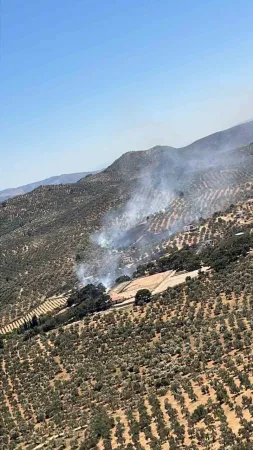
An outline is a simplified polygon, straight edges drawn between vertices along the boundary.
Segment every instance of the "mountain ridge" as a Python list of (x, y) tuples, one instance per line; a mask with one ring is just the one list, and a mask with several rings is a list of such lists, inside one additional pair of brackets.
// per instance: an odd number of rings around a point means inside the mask
[(211, 134), (205, 137), (199, 139), (188, 145), (180, 148), (183, 151), (188, 150), (193, 150), (195, 151), (204, 149), (202, 148), (207, 146), (207, 150), (222, 150), (228, 150), (235, 149), (248, 144), (253, 141), (253, 120), (242, 123), (226, 129)]
[(120, 176), (125, 176), (124, 166), (130, 164), (135, 174), (143, 163), (142, 159), (157, 158), (161, 157), (166, 160), (169, 156), (175, 164), (179, 158), (188, 158), (193, 156), (202, 158), (204, 156), (198, 152), (206, 153), (214, 151), (216, 152), (230, 150), (238, 148), (247, 145), (253, 141), (253, 120), (248, 121), (237, 125), (230, 128), (213, 133), (205, 137), (196, 140), (186, 146), (181, 147), (177, 147), (162, 145), (157, 145), (148, 149), (125, 152), (104, 170), (100, 171), (81, 172), (70, 174), (64, 174), (57, 176), (53, 176), (43, 180), (31, 183), (14, 188), (8, 188), (0, 191), (0, 202), (12, 198), (28, 193), (41, 186), (46, 186), (62, 184), (81, 183), (89, 176), (89, 182), (95, 182), (101, 179), (105, 179), (108, 175), (110, 176), (113, 172), (117, 171)]
[(54, 176), (38, 181), (30, 183), (20, 186), (13, 188), (7, 188), (0, 191), (0, 201), (4, 201), (11, 198), (28, 193), (40, 186), (53, 185), (64, 184), (75, 183), (81, 179), (86, 177), (87, 175), (97, 173), (94, 171), (92, 172), (80, 172), (68, 174), (63, 174)]
[[(147, 160), (161, 157), (165, 159), (171, 158), (176, 162), (181, 158), (184, 160), (193, 156), (201, 158), (206, 157), (210, 151), (214, 151), (218, 153), (239, 148), (248, 145), (253, 142), (253, 120), (240, 124), (236, 125), (230, 128), (213, 133), (205, 137), (198, 139), (186, 146), (181, 147), (177, 147), (162, 145), (157, 145), (146, 150), (129, 151), (124, 153), (120, 156), (103, 171), (89, 178), (89, 181), (97, 180), (104, 177), (104, 174), (111, 174), (117, 171), (121, 174), (124, 172), (124, 166), (130, 163), (133, 170), (136, 171), (140, 165), (141, 159)], [(83, 182), (82, 178), (79, 182)]]

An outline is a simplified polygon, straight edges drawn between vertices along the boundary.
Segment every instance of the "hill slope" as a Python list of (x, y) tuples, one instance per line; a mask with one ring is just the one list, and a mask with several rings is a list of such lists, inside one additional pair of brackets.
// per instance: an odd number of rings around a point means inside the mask
[[(115, 273), (118, 255), (115, 260), (113, 247), (116, 236), (120, 242), (124, 242), (125, 234), (149, 215), (153, 216), (151, 229), (156, 232), (155, 216), (159, 213), (159, 231), (170, 229), (176, 231), (189, 221), (202, 216), (207, 216), (233, 202), (253, 195), (251, 182), (253, 178), (253, 146), (249, 145), (235, 150), (224, 150), (224, 145), (219, 151), (216, 143), (216, 150), (210, 155), (210, 147), (202, 140), (201, 145), (202, 151), (197, 159), (193, 150), (179, 150), (168, 147), (156, 147), (147, 151), (126, 153), (104, 171), (87, 177), (74, 184), (42, 186), (25, 195), (8, 200), (5, 206), (0, 209), (0, 301), (1, 325), (8, 323), (41, 303), (46, 296), (63, 292), (71, 288), (76, 280), (75, 269), (76, 264), (85, 261), (89, 271), (103, 272), (101, 276), (111, 271), (111, 278)], [(241, 125), (229, 131), (222, 132), (222, 136), (236, 135), (236, 128), (239, 134), (236, 142), (253, 138), (253, 121), (246, 126), (247, 133), (243, 134)], [(90, 241), (90, 235), (98, 231), (95, 244)], [(224, 143), (224, 138), (215, 136), (215, 141)], [(214, 138), (207, 137), (207, 142), (213, 141)], [(106, 243), (106, 248), (101, 247), (101, 242)], [(230, 145), (233, 149), (233, 144), (226, 138)], [(195, 143), (198, 149), (201, 144)]]
[[(253, 262), (248, 243), (252, 234), (253, 205), (246, 202), (235, 207), (230, 206), (224, 217), (212, 217), (195, 233), (175, 233), (165, 251), (188, 244), (212, 242), (210, 254), (215, 269), (154, 296), (150, 303), (139, 307), (105, 311), (73, 323), (66, 320), (63, 326), (44, 329), (34, 325), (34, 337), (29, 330), (0, 341), (0, 448), (32, 450), (41, 448), (75, 450), (150, 450), (181, 449), (252, 450), (253, 401), (252, 340), (252, 286)], [(187, 153), (164, 147), (124, 155), (102, 173), (93, 175), (73, 184), (40, 187), (25, 195), (7, 201), (0, 211), (0, 326), (24, 315), (43, 302), (42, 308), (64, 306), (53, 294), (65, 292), (75, 283), (74, 267), (76, 262), (85, 261), (89, 267), (95, 262), (108, 273), (112, 269), (113, 255), (124, 257), (129, 248), (117, 251), (113, 246), (117, 237), (123, 239), (132, 232), (136, 236), (148, 226), (155, 234), (162, 230), (179, 230), (186, 221), (224, 208), (232, 202), (253, 197), (253, 144), (233, 149), (211, 149), (207, 145), (197, 159), (193, 149)], [(247, 247), (239, 247), (237, 235), (247, 242)], [(150, 273), (154, 265), (149, 262), (144, 269)], [(131, 251), (138, 253), (140, 247), (130, 245)], [(197, 252), (192, 247), (182, 251)], [(77, 311), (71, 305), (67, 311)], [(204, 257), (195, 253), (195, 259)], [(169, 259), (162, 258), (163, 265)], [(156, 242), (153, 251), (158, 251)], [(152, 215), (144, 220), (147, 213)]]
[(253, 120), (237, 125), (226, 130), (220, 131), (212, 134), (206, 137), (200, 139), (187, 146), (183, 147), (181, 150), (187, 151), (191, 154), (193, 153), (197, 154), (204, 151), (210, 153), (231, 150), (248, 144), (253, 141)]
[(252, 287), (248, 281), (252, 279), (253, 269), (252, 256), (248, 256), (238, 263), (233, 264), (223, 272), (206, 275), (170, 289), (143, 307), (125, 309), (95, 316), (28, 340), (20, 336), (13, 337), (4, 342), (4, 349), (0, 351), (2, 378), (2, 388), (0, 392), (0, 419), (2, 448), (32, 450), (37, 448), (83, 450), (89, 449), (118, 450), (213, 449), (252, 450), (253, 389), (252, 362)]

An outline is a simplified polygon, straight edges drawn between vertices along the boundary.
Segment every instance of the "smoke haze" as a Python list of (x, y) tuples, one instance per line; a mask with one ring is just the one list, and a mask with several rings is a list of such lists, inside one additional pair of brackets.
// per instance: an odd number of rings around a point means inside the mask
[[(244, 167), (249, 156), (247, 152), (231, 150), (231, 143), (225, 141), (218, 151), (212, 148), (216, 145), (212, 140), (208, 147), (201, 153), (197, 145), (190, 150), (159, 147), (143, 152), (143, 166), (138, 175), (138, 181), (129, 179), (129, 183), (135, 185), (130, 198), (122, 208), (106, 214), (101, 225), (101, 231), (91, 234), (91, 242), (93, 246), (92, 256), (77, 268), (77, 275), (80, 283), (85, 284), (90, 281), (103, 283), (108, 289), (119, 275), (134, 272), (137, 260), (128, 265), (124, 258), (124, 251), (132, 247), (138, 248), (139, 264), (148, 244), (158, 242), (165, 237), (169, 238), (170, 234), (181, 229), (185, 224), (196, 220), (200, 217), (206, 217), (218, 209), (220, 210), (227, 206), (231, 200), (228, 194), (224, 195), (226, 189), (237, 185), (241, 176), (237, 168)], [(149, 229), (149, 221), (152, 216), (159, 213), (173, 214), (170, 210), (176, 199), (178, 210), (182, 212), (181, 216), (174, 220), (173, 226), (161, 233), (151, 233)], [(125, 154), (122, 159), (115, 162), (117, 170), (123, 170), (121, 166), (125, 160)], [(212, 193), (220, 189), (222, 193), (212, 200)], [(134, 153), (129, 155), (127, 161), (135, 157)], [(129, 168), (125, 167), (127, 178)], [(106, 171), (111, 171), (114, 165)]]

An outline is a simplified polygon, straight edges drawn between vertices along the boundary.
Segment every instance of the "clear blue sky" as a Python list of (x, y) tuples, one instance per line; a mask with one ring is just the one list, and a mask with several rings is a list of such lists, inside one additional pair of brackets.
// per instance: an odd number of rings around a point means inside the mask
[(1, 162), (0, 189), (16, 186), (57, 174), (91, 170), (105, 166), (126, 151), (148, 148), (157, 144), (180, 146), (219, 129), (223, 129), (253, 116), (253, 60), (252, 56), (253, 42), (253, 0), (187, 0), (149, 0), (1, 0), (1, 70), (0, 74), (1, 106), (0, 141)]

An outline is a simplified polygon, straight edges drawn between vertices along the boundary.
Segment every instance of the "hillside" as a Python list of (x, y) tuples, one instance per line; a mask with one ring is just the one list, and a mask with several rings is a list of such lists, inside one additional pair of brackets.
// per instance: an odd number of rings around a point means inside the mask
[(252, 449), (253, 387), (252, 356), (252, 288), (251, 283), (253, 268), (252, 254), (248, 254), (236, 262), (229, 264), (224, 270), (200, 275), (153, 297), (152, 302), (144, 306), (103, 313), (28, 339), (22, 335), (12, 336), (4, 342), (4, 349), (0, 352), (3, 388), (0, 392), (0, 404), (1, 448), (31, 450), (43, 448), (49, 449), (82, 450), (143, 450), (187, 449), (248, 450)]
[[(104, 171), (87, 177), (74, 184), (42, 186), (27, 194), (8, 200), (0, 210), (0, 302), (1, 326), (8, 324), (37, 307), (49, 297), (66, 293), (76, 282), (76, 265), (87, 275), (95, 275), (103, 281), (110, 271), (109, 283), (116, 279), (119, 270), (125, 270), (127, 258), (133, 261), (133, 266), (140, 263), (142, 258), (147, 257), (146, 245), (150, 242), (151, 247), (163, 236), (180, 230), (187, 223), (200, 217), (208, 217), (215, 211), (223, 209), (236, 202), (253, 196), (252, 184), (253, 166), (253, 150), (251, 145), (225, 151), (223, 147), (212, 156), (202, 139), (201, 144), (203, 151), (197, 160), (190, 150), (185, 158), (179, 150), (168, 147), (156, 147), (147, 151), (126, 153)], [(237, 143), (253, 138), (253, 121), (247, 125), (244, 136), (240, 126), (215, 137), (215, 142), (227, 142), (233, 147), (229, 139), (221, 136), (235, 136), (238, 129)], [(146, 241), (141, 239), (136, 249), (126, 249), (115, 251), (115, 245), (121, 246), (127, 238), (131, 244), (143, 237), (135, 227), (149, 216), (148, 234), (145, 230)], [(207, 143), (214, 138), (207, 137)], [(198, 141), (195, 145), (200, 149)], [(91, 242), (90, 235), (95, 239)]]
[[(158, 146), (150, 150), (125, 154), (104, 171), (68, 185), (41, 186), (28, 194), (8, 200), (0, 210), (0, 367), (1, 377), (0, 402), (0, 450), (166, 450), (251, 450), (253, 418), (252, 315), (253, 233), (253, 144), (212, 152), (204, 149), (197, 161), (194, 154), (181, 155), (177, 149)], [(133, 280), (115, 285), (107, 294), (101, 285), (76, 290), (77, 270), (84, 276), (91, 274), (99, 280), (112, 282), (128, 270)], [(139, 288), (149, 288), (153, 294), (150, 302), (136, 306), (134, 296)], [(114, 295), (121, 297), (121, 304), (114, 303)], [(190, 221), (193, 225), (192, 231), (185, 227)]]
[(23, 195), (41, 186), (54, 185), (64, 184), (75, 183), (82, 178), (94, 172), (82, 172), (80, 173), (66, 174), (55, 176), (39, 181), (35, 182), (15, 188), (10, 188), (0, 191), (0, 202), (20, 195)]

